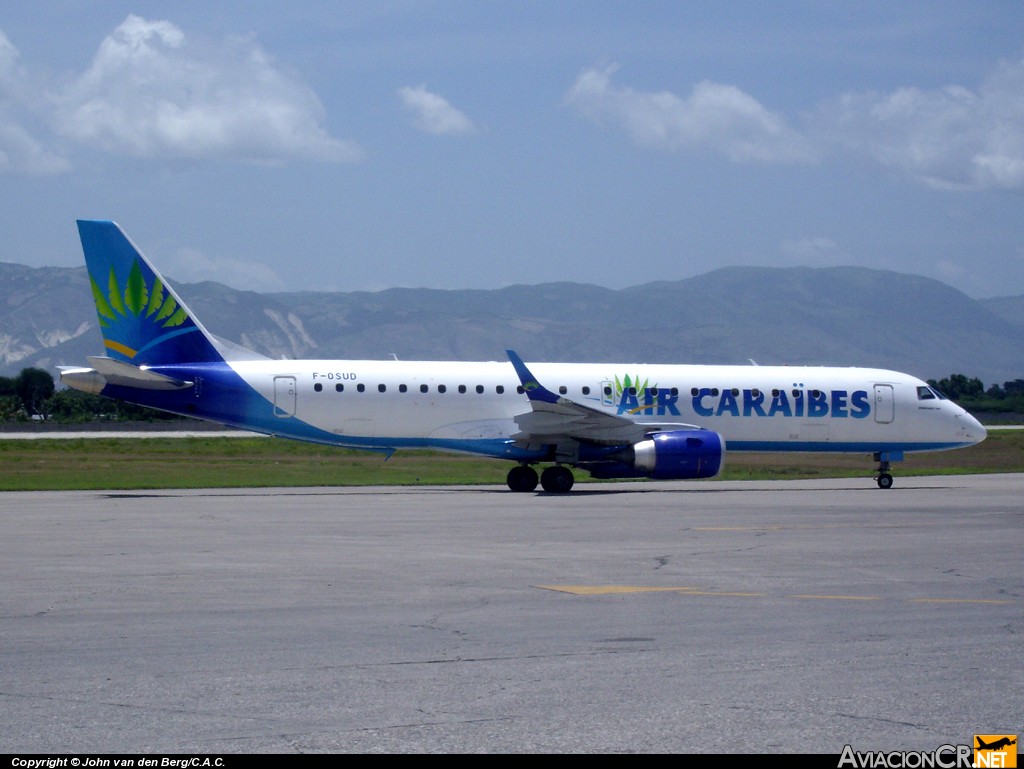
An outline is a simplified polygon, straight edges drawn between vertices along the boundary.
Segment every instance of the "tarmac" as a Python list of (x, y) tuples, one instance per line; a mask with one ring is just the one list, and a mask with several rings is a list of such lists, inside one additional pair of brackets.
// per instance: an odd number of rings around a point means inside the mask
[(762, 482), (579, 483), (569, 495), (515, 494), (502, 487), (344, 488), (0, 493), (0, 751), (17, 755), (331, 753), (815, 753), (934, 750), (945, 744), (971, 744), (973, 735), (1023, 732), (1024, 680), (1021, 639), (1024, 635), (1024, 474), (897, 478), (893, 489), (880, 491), (871, 479)]

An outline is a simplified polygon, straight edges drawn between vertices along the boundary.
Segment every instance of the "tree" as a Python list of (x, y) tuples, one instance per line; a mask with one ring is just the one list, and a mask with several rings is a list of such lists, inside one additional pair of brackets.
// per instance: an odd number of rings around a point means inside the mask
[(1005, 382), (1003, 386), (1003, 392), (1008, 397), (1024, 395), (1024, 379), (1015, 379), (1017, 380)]
[(51, 419), (61, 422), (84, 422), (92, 420), (112, 407), (112, 401), (94, 395), (71, 389), (65, 389), (55, 392), (48, 401), (47, 410)]
[(55, 386), (52, 375), (43, 369), (35, 368), (27, 368), (22, 370), (16, 379), (16, 393), (29, 417), (36, 415), (45, 416), (45, 408), (47, 400), (54, 394)]
[(15, 421), (20, 418), (24, 418), (24, 411), (20, 401), (15, 394), (0, 394), (0, 420), (7, 421)]
[(929, 379), (929, 383), (952, 400), (956, 401), (966, 398), (981, 398), (984, 394), (984, 386), (979, 378), (969, 378), (962, 374), (953, 374), (947, 379), (942, 379), (937, 382)]

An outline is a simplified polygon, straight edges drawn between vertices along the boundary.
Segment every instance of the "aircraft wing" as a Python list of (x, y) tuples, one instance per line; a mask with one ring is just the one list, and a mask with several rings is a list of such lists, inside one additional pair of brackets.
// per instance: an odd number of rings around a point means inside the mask
[(693, 429), (695, 425), (639, 423), (618, 415), (608, 413), (555, 394), (539, 383), (519, 356), (512, 350), (506, 350), (507, 354), (528, 397), (532, 411), (515, 416), (514, 421), (521, 431), (512, 437), (519, 441), (530, 443), (558, 443), (567, 439), (609, 446), (638, 443), (651, 433), (669, 429)]

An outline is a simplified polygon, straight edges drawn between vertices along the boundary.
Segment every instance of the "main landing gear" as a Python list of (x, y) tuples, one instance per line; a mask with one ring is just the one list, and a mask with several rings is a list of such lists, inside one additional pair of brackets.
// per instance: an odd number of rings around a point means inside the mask
[(574, 484), (574, 477), (571, 471), (567, 467), (560, 465), (554, 465), (546, 468), (539, 477), (536, 471), (528, 465), (517, 465), (510, 470), (507, 477), (507, 485), (513, 492), (531, 492), (535, 490), (539, 482), (544, 491), (551, 493), (565, 493), (571, 490)]
[(514, 492), (532, 492), (538, 485), (538, 476), (536, 472), (533, 468), (526, 465), (517, 465), (508, 472), (507, 479), (507, 484), (510, 490)]

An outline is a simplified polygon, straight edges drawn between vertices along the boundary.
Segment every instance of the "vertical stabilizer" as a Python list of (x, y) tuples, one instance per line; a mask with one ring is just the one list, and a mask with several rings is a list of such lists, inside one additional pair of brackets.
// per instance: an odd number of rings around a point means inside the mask
[(106, 353), (110, 358), (137, 366), (215, 362), (224, 360), (211, 337), (186, 306), (115, 222), (110, 221), (78, 220), (78, 226)]

